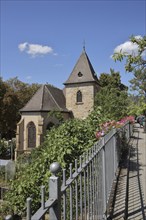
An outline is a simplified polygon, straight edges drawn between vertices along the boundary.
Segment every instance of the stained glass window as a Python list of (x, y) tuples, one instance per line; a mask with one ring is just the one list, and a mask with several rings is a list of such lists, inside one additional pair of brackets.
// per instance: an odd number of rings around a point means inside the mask
[(36, 128), (34, 123), (32, 122), (30, 122), (27, 127), (28, 129), (28, 148), (32, 148), (36, 147)]

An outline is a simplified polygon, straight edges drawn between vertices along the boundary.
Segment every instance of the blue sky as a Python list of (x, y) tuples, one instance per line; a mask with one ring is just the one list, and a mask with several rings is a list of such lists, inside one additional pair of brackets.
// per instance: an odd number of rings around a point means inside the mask
[(119, 45), (124, 44), (126, 48), (131, 46), (128, 43), (129, 38), (132, 34), (136, 36), (142, 36), (146, 35), (146, 2), (143, 0), (132, 0), (114, 1), (110, 0), (94, 1), (47, 1), (38, 0), (28, 1), (0, 0), (1, 7), (0, 20), (1, 24), (0, 55), (0, 73), (4, 81), (17, 76), (21, 81), (29, 83), (49, 83), (59, 88), (63, 88), (63, 84), (67, 79), (82, 51), (83, 47), (83, 42), (85, 41), (86, 51), (98, 77), (103, 72), (109, 73), (111, 68), (120, 71), (121, 79), (124, 84), (129, 85), (128, 81), (133, 75), (125, 72), (124, 67), (124, 63), (115, 62), (110, 58), (115, 48)]

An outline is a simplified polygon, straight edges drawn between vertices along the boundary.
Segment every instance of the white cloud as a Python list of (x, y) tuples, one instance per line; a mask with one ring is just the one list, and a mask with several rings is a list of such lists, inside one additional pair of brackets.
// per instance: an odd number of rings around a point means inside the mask
[[(136, 56), (138, 53), (138, 48), (137, 44), (130, 41), (128, 41), (124, 42), (125, 43), (119, 45), (114, 49), (114, 53), (118, 53), (120, 52), (124, 54), (130, 54)], [(137, 36), (134, 37), (138, 39), (139, 39), (143, 38), (139, 35)]]
[(19, 50), (22, 51), (26, 50), (28, 43), (26, 42), (24, 43), (22, 43), (18, 45)]
[(47, 54), (48, 53), (52, 53), (53, 51), (53, 49), (51, 47), (39, 45), (37, 44), (29, 44), (29, 49), (28, 47), (27, 53), (32, 55), (33, 56)]
[(53, 49), (51, 47), (47, 46), (45, 46), (37, 44), (30, 44), (26, 42), (24, 43), (22, 43), (18, 45), (19, 50), (22, 52), (24, 52), (24, 51), (29, 54), (33, 57), (39, 56), (40, 55), (44, 55), (49, 53), (53, 53)]
[(120, 52), (124, 54), (126, 53), (127, 54), (132, 54), (137, 55), (138, 51), (138, 46), (135, 44), (129, 41), (128, 41), (124, 43), (119, 45), (114, 49), (114, 53), (119, 53)]

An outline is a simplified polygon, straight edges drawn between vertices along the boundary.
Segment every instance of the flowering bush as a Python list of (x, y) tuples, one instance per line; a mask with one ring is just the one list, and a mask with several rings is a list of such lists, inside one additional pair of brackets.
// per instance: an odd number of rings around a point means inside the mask
[(106, 134), (113, 128), (118, 128), (122, 127), (125, 123), (129, 121), (130, 123), (134, 123), (134, 121), (135, 121), (133, 116), (127, 116), (118, 121), (112, 120), (113, 121), (109, 121), (99, 125), (99, 129), (97, 130), (95, 135), (97, 139), (98, 139)]
[(121, 121), (125, 124), (128, 120), (130, 123), (134, 123), (135, 121), (134, 116), (127, 116), (120, 120)]

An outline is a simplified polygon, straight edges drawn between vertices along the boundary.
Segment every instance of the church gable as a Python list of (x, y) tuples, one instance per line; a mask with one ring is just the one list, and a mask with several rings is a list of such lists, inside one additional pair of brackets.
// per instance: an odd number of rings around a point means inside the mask
[(93, 82), (98, 84), (99, 82), (92, 65), (84, 49), (76, 64), (68, 79), (64, 84), (65, 85), (78, 83), (82, 83)]

